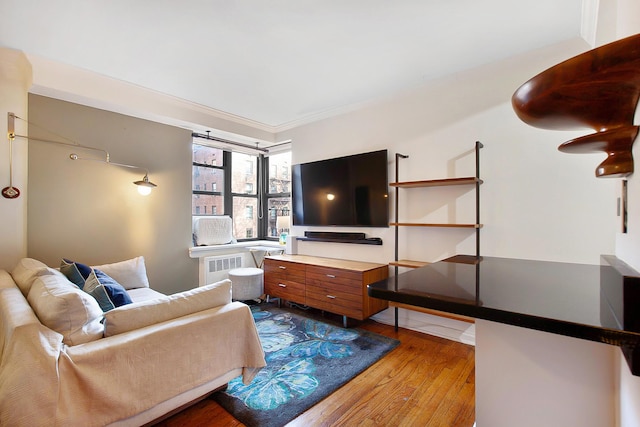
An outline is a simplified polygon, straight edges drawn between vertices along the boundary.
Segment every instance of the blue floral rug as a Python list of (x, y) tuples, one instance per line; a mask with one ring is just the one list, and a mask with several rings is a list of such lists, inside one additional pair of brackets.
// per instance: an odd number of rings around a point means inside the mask
[(216, 393), (211, 397), (247, 427), (281, 427), (333, 392), (370, 366), (398, 345), (399, 341), (359, 329), (347, 329), (312, 318), (297, 310), (285, 310), (269, 305), (259, 305), (251, 307), (268, 365), (260, 371), (250, 385), (244, 386), (239, 376), (230, 382), (226, 391)]

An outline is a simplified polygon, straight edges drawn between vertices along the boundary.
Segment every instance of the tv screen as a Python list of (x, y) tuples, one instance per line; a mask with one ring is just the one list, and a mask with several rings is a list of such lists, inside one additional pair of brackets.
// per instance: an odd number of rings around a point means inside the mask
[(312, 162), (292, 165), (292, 210), (294, 225), (321, 226), (389, 227), (387, 160), (387, 149), (371, 152)]

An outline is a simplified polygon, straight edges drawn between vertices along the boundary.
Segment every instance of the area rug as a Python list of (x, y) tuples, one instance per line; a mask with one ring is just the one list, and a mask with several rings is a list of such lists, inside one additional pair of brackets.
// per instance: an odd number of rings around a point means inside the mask
[(281, 427), (333, 392), (370, 366), (398, 345), (399, 341), (374, 333), (355, 328), (346, 329), (323, 321), (298, 311), (281, 309), (270, 305), (258, 305), (251, 307), (267, 362), (267, 366), (260, 371), (250, 385), (244, 386), (239, 376), (230, 382), (226, 391), (217, 392), (212, 397), (237, 419), (249, 427)]

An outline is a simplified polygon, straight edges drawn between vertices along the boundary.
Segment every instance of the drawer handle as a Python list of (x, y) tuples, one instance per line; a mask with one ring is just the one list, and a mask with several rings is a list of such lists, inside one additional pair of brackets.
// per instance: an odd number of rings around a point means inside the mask
[(284, 270), (285, 269), (288, 267), (284, 266), (278, 266), (279, 268)]
[(326, 274), (327, 277), (332, 278), (336, 278), (336, 276), (332, 274)]
[(280, 283), (278, 285), (279, 287), (286, 288), (287, 286), (286, 284)]
[(336, 297), (337, 296), (330, 295), (326, 295), (327, 298), (331, 299), (335, 299)]

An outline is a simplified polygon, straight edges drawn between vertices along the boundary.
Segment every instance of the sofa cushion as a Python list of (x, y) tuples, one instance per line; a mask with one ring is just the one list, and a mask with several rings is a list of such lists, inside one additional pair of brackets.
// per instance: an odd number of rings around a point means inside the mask
[(43, 325), (63, 335), (63, 342), (68, 345), (76, 345), (99, 339), (103, 336), (103, 326), (101, 322), (103, 313), (96, 300), (73, 284), (61, 273), (53, 269), (49, 269), (50, 274), (39, 276), (34, 280), (28, 295), (27, 300)]
[(131, 298), (134, 303), (140, 302), (153, 299), (167, 298), (168, 296), (149, 287), (144, 288), (127, 289), (127, 292)]
[(98, 269), (110, 276), (123, 286), (126, 290), (149, 287), (149, 281), (147, 275), (144, 257), (139, 255), (138, 257), (131, 259), (114, 263), (93, 266), (93, 268)]
[(124, 305), (133, 303), (123, 286), (100, 270), (92, 268), (86, 280), (82, 289), (96, 299), (103, 312), (105, 312)]
[(11, 272), (11, 276), (18, 286), (25, 297), (27, 297), (33, 282), (39, 275), (48, 275), (52, 274), (44, 263), (31, 258), (24, 258), (19, 261)]
[(139, 302), (117, 308), (104, 314), (105, 336), (115, 335), (191, 314), (204, 310), (226, 304), (231, 302), (231, 281), (227, 279), (222, 281), (190, 290), (174, 294), (164, 298)]

